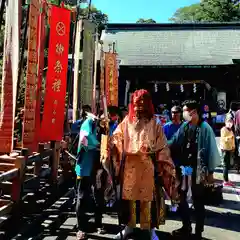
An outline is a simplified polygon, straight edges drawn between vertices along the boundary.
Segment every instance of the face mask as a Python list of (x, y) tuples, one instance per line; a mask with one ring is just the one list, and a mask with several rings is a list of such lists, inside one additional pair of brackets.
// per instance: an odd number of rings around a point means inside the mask
[(184, 111), (183, 113), (183, 117), (185, 121), (189, 121), (188, 122), (192, 120), (192, 117), (188, 111)]
[(232, 123), (226, 123), (226, 127), (229, 129), (231, 129), (233, 125)]

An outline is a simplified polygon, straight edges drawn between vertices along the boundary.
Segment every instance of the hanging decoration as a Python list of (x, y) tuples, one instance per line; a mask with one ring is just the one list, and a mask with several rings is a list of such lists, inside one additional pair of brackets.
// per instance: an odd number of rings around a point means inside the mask
[(197, 87), (195, 83), (193, 85), (193, 92), (196, 93), (197, 91)]
[(38, 64), (38, 50), (37, 41), (38, 31), (37, 33), (38, 27), (38, 19), (40, 14), (40, 10), (41, 6), (38, 0), (33, 0), (30, 5), (29, 20), (29, 26), (28, 33), (29, 31), (28, 44), (27, 69), (26, 78), (26, 84), (24, 112), (23, 136), (23, 147), (28, 148), (30, 153), (35, 150), (34, 148), (36, 130), (35, 132), (35, 123), (36, 101), (37, 95), (36, 88), (37, 84)]
[(107, 52), (109, 53), (105, 53), (105, 78), (106, 82), (105, 83), (106, 94), (107, 104), (109, 106), (118, 106), (118, 71), (117, 58), (117, 54), (115, 53)]
[(166, 91), (170, 91), (170, 88), (169, 83), (166, 83)]
[(180, 86), (180, 91), (183, 92), (184, 92), (184, 88), (182, 83)]
[(52, 5), (51, 11), (50, 34), (49, 47), (48, 64), (48, 68), (46, 86), (46, 92), (44, 102), (44, 111), (41, 128), (41, 132), (40, 138), (43, 142), (52, 140), (58, 141), (62, 141), (64, 120), (65, 101), (66, 91), (68, 64), (69, 34), (70, 36), (70, 24), (71, 12), (64, 8), (60, 8)]
[(158, 86), (156, 82), (154, 85), (155, 94), (156, 93), (158, 92)]

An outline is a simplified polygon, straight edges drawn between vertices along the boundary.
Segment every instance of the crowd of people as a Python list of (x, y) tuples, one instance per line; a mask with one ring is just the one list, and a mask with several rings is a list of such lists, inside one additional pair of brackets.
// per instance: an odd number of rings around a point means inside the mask
[[(94, 210), (95, 216), (95, 226), (99, 234), (105, 234), (106, 230), (102, 223), (102, 217), (107, 205), (117, 212), (122, 229), (115, 237), (115, 239), (126, 239), (133, 234), (138, 222), (144, 239), (158, 240), (158, 236), (154, 230), (165, 224), (166, 216), (165, 200), (171, 200), (172, 206), (172, 211), (177, 211), (182, 221), (182, 227), (172, 232), (173, 237), (189, 239), (192, 235), (192, 230), (189, 205), (190, 200), (193, 203), (196, 221), (194, 239), (201, 239), (204, 228), (206, 196), (205, 185), (214, 185), (213, 171), (223, 162), (223, 185), (230, 187), (234, 185), (229, 181), (228, 174), (232, 159), (240, 159), (238, 152), (240, 137), (240, 110), (235, 113), (226, 114), (225, 125), (221, 128), (220, 145), (220, 152), (217, 145), (214, 132), (208, 121), (210, 117), (203, 117), (202, 107), (195, 100), (187, 100), (180, 105), (175, 105), (171, 108), (169, 121), (162, 126), (157, 120), (150, 94), (144, 89), (133, 92), (128, 109), (124, 108), (109, 107), (107, 116), (102, 111), (97, 117), (91, 111), (91, 107), (87, 105), (82, 107), (80, 119), (73, 123), (71, 127), (70, 153), (75, 156), (76, 192), (77, 239), (86, 239), (89, 228), (87, 212)], [(23, 111), (21, 111), (19, 119), (22, 119)]]
[[(221, 159), (213, 130), (206, 120), (202, 117), (201, 106), (194, 100), (185, 101), (181, 106), (173, 106), (171, 110), (171, 119), (162, 127), (156, 119), (150, 94), (145, 90), (138, 90), (132, 95), (128, 110), (124, 108), (120, 114), (119, 109), (110, 107), (108, 118), (102, 112), (97, 116), (92, 114), (89, 106), (83, 108), (82, 119), (78, 121), (79, 135), (79, 141), (77, 145), (77, 158), (75, 170), (77, 175), (76, 198), (76, 210), (78, 222), (78, 228), (77, 239), (87, 239), (88, 225), (86, 216), (92, 193), (94, 201), (95, 222), (98, 233), (102, 234), (106, 231), (102, 224), (102, 215), (106, 207), (106, 203), (115, 198), (115, 209), (118, 213), (121, 226), (125, 226), (115, 237), (115, 239), (125, 239), (133, 234), (137, 223), (140, 223), (143, 239), (158, 239), (155, 230), (166, 223), (165, 199), (172, 200), (172, 209), (177, 208), (183, 224), (181, 228), (172, 232), (173, 236), (179, 238), (188, 238), (192, 236), (192, 231), (189, 204), (192, 200), (195, 211), (196, 223), (194, 239), (201, 239), (204, 230), (205, 208), (205, 184), (214, 184), (214, 169), (221, 165)], [(227, 147), (231, 144), (227, 132), (231, 130), (229, 118), (226, 118), (226, 125), (222, 130), (222, 141)], [(222, 148), (224, 161), (231, 156), (232, 148)], [(224, 181), (229, 185), (227, 177), (228, 164), (224, 164)], [(107, 136), (107, 145), (101, 145), (103, 135)], [(107, 154), (102, 157), (104, 150)], [(73, 124), (72, 128), (77, 127)]]

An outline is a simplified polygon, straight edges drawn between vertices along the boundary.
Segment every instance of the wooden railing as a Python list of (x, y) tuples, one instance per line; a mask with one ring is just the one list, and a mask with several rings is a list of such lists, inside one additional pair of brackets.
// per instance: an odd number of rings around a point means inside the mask
[(18, 205), (24, 197), (24, 188), (31, 180), (35, 179), (35, 180), (41, 177), (45, 177), (50, 184), (55, 184), (62, 181), (70, 175), (71, 177), (71, 167), (69, 163), (68, 158), (64, 154), (60, 162), (61, 142), (52, 142), (47, 144), (40, 143), (38, 147), (38, 152), (28, 155), (28, 149), (21, 149), (13, 151), (10, 155), (4, 155), (0, 156), (0, 217), (4, 216), (11, 213)]

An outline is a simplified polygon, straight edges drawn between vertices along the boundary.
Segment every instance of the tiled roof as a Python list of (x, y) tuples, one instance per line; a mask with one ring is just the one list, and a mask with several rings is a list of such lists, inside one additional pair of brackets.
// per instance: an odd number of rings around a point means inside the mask
[(107, 46), (115, 41), (115, 47), (120, 60), (120, 65), (126, 65), (131, 66), (135, 65), (139, 66), (164, 65), (225, 65), (233, 63), (232, 59), (240, 59), (240, 24), (158, 24), (154, 25), (144, 24), (109, 24), (106, 30), (103, 31), (101, 38), (104, 44), (104, 50), (108, 52), (109, 46)]

